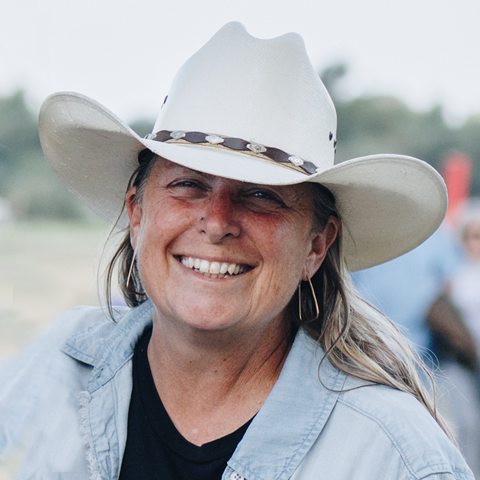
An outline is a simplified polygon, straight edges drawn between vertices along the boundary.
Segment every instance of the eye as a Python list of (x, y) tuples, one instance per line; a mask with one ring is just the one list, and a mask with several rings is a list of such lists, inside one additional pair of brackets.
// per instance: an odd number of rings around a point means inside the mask
[(180, 179), (172, 182), (167, 186), (170, 188), (191, 188), (193, 189), (198, 188), (204, 190), (205, 186), (200, 182), (195, 180), (189, 179)]
[(256, 191), (258, 192), (253, 192), (251, 195), (254, 197), (266, 200), (270, 200), (277, 201), (277, 200), (276, 196), (275, 196), (269, 192), (265, 191)]
[(273, 191), (266, 189), (256, 189), (245, 192), (244, 196), (249, 200), (253, 202), (261, 203), (273, 206), (286, 207), (285, 203), (281, 197)]
[(178, 178), (173, 181), (169, 183), (167, 187), (173, 197), (186, 200), (193, 200), (197, 199), (202, 198), (207, 194), (208, 188), (201, 180), (192, 178), (188, 178), (182, 177), (183, 178)]

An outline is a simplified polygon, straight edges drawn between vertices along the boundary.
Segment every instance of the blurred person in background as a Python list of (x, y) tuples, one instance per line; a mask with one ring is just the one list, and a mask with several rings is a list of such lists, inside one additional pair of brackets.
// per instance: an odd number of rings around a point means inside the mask
[(478, 353), (480, 352), (480, 206), (472, 202), (460, 218), (459, 232), (464, 249), (463, 261), (450, 278), (444, 295), (437, 307), (437, 312), (433, 312), (436, 318), (443, 316), (443, 323), (447, 323), (455, 315), (463, 322), (470, 335), (470, 341), (463, 340), (452, 330), (449, 336), (439, 335), (436, 343), (441, 369), (445, 374), (444, 388), (448, 393), (442, 403), (447, 415), (453, 423), (461, 449), (476, 478), (480, 478), (480, 377)]
[(432, 346), (432, 333), (428, 321), (428, 314), (433, 304), (445, 289), (450, 278), (461, 262), (461, 251), (455, 240), (446, 227), (443, 226), (421, 245), (409, 252), (393, 260), (377, 266), (353, 273), (352, 277), (357, 288), (363, 297), (378, 308), (398, 325), (429, 363), (429, 350)]
[(465, 254), (462, 262), (460, 266), (455, 272), (450, 279), (448, 292), (455, 305), (459, 310), (465, 323), (467, 328), (471, 331), (477, 347), (477, 351), (480, 351), (480, 205), (476, 204), (472, 207), (467, 209), (463, 216), (460, 227), (460, 234)]
[(108, 278), (119, 263), (120, 283), (128, 308), (78, 308), (66, 313), (34, 344), (0, 372), (0, 453), (5, 455), (20, 443), (26, 454), (20, 468), (19, 478), (72, 479), (291, 479), (392, 479), (469, 480), (473, 478), (419, 375), (427, 371), (396, 327), (355, 293), (348, 272), (383, 263), (417, 246), (432, 234), (444, 218), (447, 203), (445, 185), (437, 172), (419, 159), (396, 155), (373, 155), (334, 165), (337, 120), (334, 105), (307, 57), (302, 38), (292, 33), (266, 41), (251, 37), (239, 23), (227, 24), (179, 70), (152, 133), (143, 139), (99, 103), (75, 93), (57, 93), (45, 101), (40, 115), (40, 136), (44, 152), (58, 174), (91, 209), (123, 230), (124, 238), (111, 263)]

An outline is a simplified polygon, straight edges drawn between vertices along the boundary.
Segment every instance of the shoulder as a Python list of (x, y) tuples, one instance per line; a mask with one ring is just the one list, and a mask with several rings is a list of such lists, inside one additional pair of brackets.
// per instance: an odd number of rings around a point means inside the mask
[(107, 309), (102, 307), (83, 306), (79, 306), (69, 310), (61, 312), (54, 320), (51, 326), (47, 331), (51, 336), (56, 334), (67, 337), (81, 331), (92, 327), (110, 329), (114, 329), (115, 326), (130, 309), (126, 307), (115, 307), (113, 310), (113, 318), (109, 313)]
[(80, 360), (90, 364), (101, 346), (99, 346), (117, 330), (123, 319), (132, 309), (124, 307), (116, 308), (112, 311), (113, 317), (106, 308), (98, 307), (81, 306), (61, 313), (54, 321), (50, 330), (45, 333), (47, 341), (54, 342), (61, 351), (70, 355)]
[(67, 357), (62, 350), (70, 339), (87, 331), (98, 331), (98, 337), (105, 337), (111, 334), (122, 317), (127, 313), (129, 309), (119, 309), (115, 311), (115, 320), (111, 318), (106, 310), (99, 307), (88, 307), (82, 306), (60, 313), (54, 321), (25, 347), (12, 357), (4, 360), (0, 364), (0, 390), (4, 390), (10, 383), (19, 383), (21, 378), (30, 383), (32, 377), (41, 375), (43, 380), (47, 380), (52, 373), (57, 371), (65, 366)]
[(113, 309), (113, 319), (106, 308), (100, 307), (84, 306), (80, 306), (69, 310), (61, 312), (54, 320), (50, 326), (38, 337), (37, 341), (43, 341), (49, 343), (55, 343), (59, 348), (71, 337), (86, 332), (96, 332), (100, 336), (108, 336), (113, 332), (122, 319), (131, 309), (124, 307)]
[[(420, 479), (433, 475), (450, 475), (458, 479), (473, 479), (461, 455), (423, 405), (412, 395), (386, 386), (376, 385), (359, 386), (357, 382), (351, 381), (347, 383), (347, 389), (339, 396), (337, 405), (332, 414), (331, 434), (337, 435), (343, 432), (344, 438), (343, 442), (351, 442), (363, 446), (363, 463), (367, 459), (371, 465), (377, 464), (384, 468), (404, 470), (406, 478)], [(353, 385), (350, 390), (348, 384)]]
[(99, 349), (103, 340), (112, 334), (130, 309), (115, 310), (115, 322), (104, 309), (93, 307), (79, 307), (61, 313), (45, 331), (14, 356), (0, 363), (0, 458), (11, 449), (17, 447), (22, 442), (26, 431), (31, 435), (46, 435), (45, 431), (52, 431), (60, 418), (62, 419), (62, 428), (65, 433), (65, 444), (82, 445), (76, 428), (78, 407), (77, 394), (86, 388), (92, 368), (91, 364), (83, 359), (79, 361), (64, 351), (69, 341), (91, 331), (90, 342), (84, 341), (91, 349), (95, 344)]

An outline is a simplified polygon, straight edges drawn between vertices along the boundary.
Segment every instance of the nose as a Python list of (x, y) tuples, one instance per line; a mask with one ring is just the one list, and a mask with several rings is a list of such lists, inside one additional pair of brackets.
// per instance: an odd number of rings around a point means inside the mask
[(239, 207), (225, 191), (221, 191), (210, 194), (206, 200), (199, 222), (199, 228), (201, 233), (205, 234), (209, 241), (214, 244), (218, 244), (227, 239), (231, 238), (235, 238), (240, 235), (241, 229), (238, 209)]

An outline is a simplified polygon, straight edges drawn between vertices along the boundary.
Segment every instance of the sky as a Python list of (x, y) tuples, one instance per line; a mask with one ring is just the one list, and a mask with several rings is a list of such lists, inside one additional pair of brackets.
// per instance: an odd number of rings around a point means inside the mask
[(293, 30), (302, 35), (312, 62), (318, 71), (337, 62), (345, 62), (350, 68), (341, 90), (346, 99), (362, 95), (393, 94), (415, 109), (424, 110), (442, 103), (448, 122), (460, 125), (469, 115), (480, 114), (480, 0), (329, 0), (183, 0), (173, 1), (155, 0), (5, 0), (1, 8), (0, 23), (0, 95), (7, 95), (22, 87), (26, 92), (29, 103), (36, 112), (47, 95), (57, 91), (76, 91), (92, 97), (128, 122), (141, 118), (155, 119), (177, 69), (224, 24), (233, 20), (242, 22), (251, 34), (260, 38), (271, 38)]

